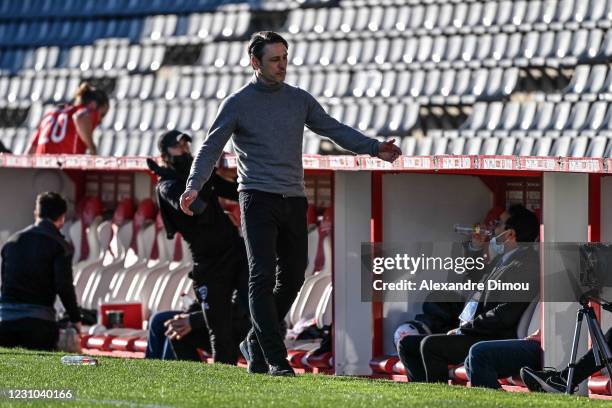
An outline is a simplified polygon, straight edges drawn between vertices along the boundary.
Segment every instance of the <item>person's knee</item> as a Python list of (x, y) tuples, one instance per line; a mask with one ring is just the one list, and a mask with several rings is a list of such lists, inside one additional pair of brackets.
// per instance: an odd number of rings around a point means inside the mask
[(408, 355), (411, 351), (410, 349), (413, 348), (409, 346), (410, 341), (409, 336), (405, 336), (398, 341), (397, 349), (398, 355), (401, 357)]
[(469, 377), (472, 373), (477, 372), (484, 366), (488, 365), (490, 361), (491, 353), (491, 348), (485, 343), (481, 342), (477, 343), (470, 348), (468, 355), (465, 361), (465, 367)]
[(421, 360), (420, 347), (420, 343), (424, 337), (421, 336), (407, 335), (402, 337), (398, 343), (397, 348), (398, 354), (403, 363), (404, 363), (410, 359), (416, 359)]
[(471, 347), (469, 352), (468, 357), (472, 362), (472, 366), (475, 363), (485, 363), (491, 360), (493, 348), (483, 342), (479, 342), (481, 343), (477, 343)]
[(438, 342), (436, 337), (434, 336), (428, 336), (424, 338), (423, 339), (420, 344), (420, 350), (421, 354), (425, 360), (425, 356), (429, 356), (433, 354), (434, 354), (437, 349), (437, 344)]
[(151, 322), (149, 326), (151, 331), (153, 331), (156, 333), (165, 332), (164, 324), (167, 320), (171, 319), (174, 313), (175, 312), (171, 312), (166, 311), (157, 313), (151, 318)]

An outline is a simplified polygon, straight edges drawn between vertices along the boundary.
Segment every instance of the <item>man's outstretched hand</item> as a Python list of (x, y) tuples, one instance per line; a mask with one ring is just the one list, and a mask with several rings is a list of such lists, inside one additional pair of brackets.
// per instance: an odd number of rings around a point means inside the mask
[(385, 161), (393, 163), (402, 153), (400, 148), (394, 144), (395, 140), (396, 139), (392, 139), (385, 142), (382, 142), (379, 146), (378, 158)]
[(198, 196), (198, 192), (194, 190), (187, 190), (181, 195), (180, 200), (180, 206), (183, 212), (189, 216), (193, 216), (193, 212), (190, 209), (191, 204), (195, 201)]

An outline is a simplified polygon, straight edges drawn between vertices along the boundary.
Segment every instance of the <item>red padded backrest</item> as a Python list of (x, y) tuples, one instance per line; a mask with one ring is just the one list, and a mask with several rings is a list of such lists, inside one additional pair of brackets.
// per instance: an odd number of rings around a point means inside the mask
[(161, 212), (157, 212), (157, 214), (155, 218), (155, 238), (151, 254), (151, 259), (158, 259), (159, 257), (159, 250), (157, 238), (158, 233), (164, 228), (162, 216), (161, 218)]
[(180, 233), (177, 233), (176, 236), (174, 252), (174, 256), (173, 260), (177, 262), (181, 261), (183, 256), (182, 247), (182, 239), (183, 239)]
[(146, 221), (154, 221), (156, 214), (156, 207), (152, 199), (148, 198), (143, 200), (139, 203), (137, 211), (134, 215), (133, 224), (133, 232), (132, 241), (130, 247), (137, 251), (137, 235), (140, 230), (144, 225)]
[(157, 231), (162, 230), (160, 229), (164, 228), (163, 220), (161, 214), (161, 212), (158, 212), (155, 220), (156, 224), (156, 227)]
[(317, 222), (317, 217), (315, 208), (311, 203), (309, 206), (308, 204), (307, 215), (307, 225), (315, 225)]
[(113, 215), (112, 223), (116, 225), (122, 225), (127, 221), (133, 219), (135, 211), (135, 207), (133, 201), (130, 199), (125, 199), (118, 203), (118, 204)]
[(143, 200), (139, 203), (138, 208), (134, 216), (134, 224), (140, 229), (146, 221), (154, 220), (156, 215), (156, 208), (154, 203), (152, 199), (148, 198)]
[(91, 224), (96, 217), (102, 215), (102, 203), (99, 197), (90, 197), (86, 198), (82, 208), (81, 219), (84, 226), (87, 227)]
[(79, 261), (82, 260), (87, 259), (89, 255), (89, 248), (86, 231), (89, 226), (93, 223), (94, 219), (102, 214), (102, 203), (99, 197), (87, 197), (77, 203), (76, 208), (77, 216), (81, 221), (81, 255)]

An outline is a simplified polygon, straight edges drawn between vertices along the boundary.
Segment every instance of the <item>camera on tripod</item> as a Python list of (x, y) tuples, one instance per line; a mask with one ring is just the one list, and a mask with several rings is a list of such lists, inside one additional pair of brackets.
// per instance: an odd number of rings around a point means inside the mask
[(579, 281), (585, 292), (590, 291), (592, 295), (599, 295), (602, 289), (608, 287), (612, 287), (612, 244), (606, 243), (586, 243), (579, 246), (580, 262)]
[(593, 355), (597, 366), (604, 366), (612, 379), (612, 354), (596, 317), (595, 311), (589, 302), (594, 302), (600, 305), (604, 310), (612, 312), (612, 305), (600, 297), (602, 289), (611, 285), (610, 267), (612, 266), (612, 245), (604, 243), (587, 243), (579, 246), (580, 262), (579, 279), (582, 292), (579, 299), (581, 306), (577, 313), (576, 323), (570, 359), (568, 366), (568, 373), (566, 385), (566, 394), (573, 394), (573, 377), (582, 322), (586, 321), (592, 343)]

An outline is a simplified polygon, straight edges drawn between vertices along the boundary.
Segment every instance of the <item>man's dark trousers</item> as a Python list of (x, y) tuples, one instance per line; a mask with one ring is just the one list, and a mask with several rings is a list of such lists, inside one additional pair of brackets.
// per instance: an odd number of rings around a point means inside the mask
[(0, 322), (0, 347), (23, 347), (29, 349), (43, 350), (52, 351), (56, 346), (59, 334), (59, 329), (56, 322), (34, 318), (23, 318), (18, 320), (4, 321)]
[[(238, 362), (238, 349), (235, 343), (240, 340), (234, 338), (234, 333), (232, 328), (234, 319), (233, 314), (232, 295), (235, 288), (239, 294), (246, 293), (246, 259), (243, 241), (236, 235), (237, 241), (222, 254), (213, 259), (213, 263), (200, 263), (194, 260), (194, 269), (192, 273), (196, 295), (201, 305), (205, 320), (209, 331), (210, 341), (215, 362), (234, 365)], [(181, 348), (179, 344), (176, 348), (174, 342), (172, 344), (176, 352)], [(191, 353), (189, 358), (193, 358), (195, 354)]]
[(249, 306), (253, 326), (247, 337), (250, 343), (258, 343), (267, 362), (272, 365), (286, 365), (287, 352), (281, 333), (280, 322), (284, 319), (296, 297), (304, 281), (304, 275), (307, 262), (307, 224), (306, 219), (307, 201), (306, 197), (293, 197), (254, 190), (240, 191), (240, 203), (242, 216), (241, 223), (249, 265)]
[(462, 364), (467, 356), (471, 347), (484, 339), (478, 337), (463, 335), (434, 334), (424, 338), (420, 345), (421, 353), (427, 382), (447, 382), (449, 378), (448, 364), (457, 365)]
[(517, 339), (505, 339), (507, 340), (485, 341), (477, 343), (470, 348), (469, 354), (464, 363), (467, 374), (472, 386), (479, 387), (485, 387), (495, 389), (501, 388), (498, 379), (518, 375), (522, 367), (526, 366), (535, 370), (540, 370), (542, 366), (542, 350), (539, 341), (535, 340)]
[(398, 346), (398, 354), (406, 370), (409, 381), (418, 382), (447, 382), (449, 378), (448, 373), (448, 364), (461, 364), (466, 357), (471, 346), (484, 339), (472, 336), (460, 335), (433, 334), (435, 335), (419, 335), (405, 336), (400, 342)]

